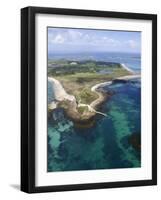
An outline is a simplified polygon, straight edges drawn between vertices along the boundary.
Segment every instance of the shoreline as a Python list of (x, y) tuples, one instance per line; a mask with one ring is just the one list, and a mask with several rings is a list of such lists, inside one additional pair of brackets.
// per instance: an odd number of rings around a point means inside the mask
[(135, 72), (124, 64), (124, 63), (119, 64), (123, 67), (122, 68), (126, 69), (128, 72), (135, 74)]
[(119, 65), (123, 66), (121, 67), (125, 69), (129, 72), (133, 74), (125, 76), (118, 77), (110, 81), (104, 82), (94, 85), (91, 89), (91, 91), (97, 92), (96, 91), (96, 90), (98, 87), (111, 85), (112, 84), (114, 80), (129, 80), (137, 78), (141, 78), (141, 75), (137, 73), (125, 65), (125, 64), (122, 63)]
[(48, 77), (48, 81), (52, 84), (52, 88), (54, 95), (55, 100), (50, 103), (49, 105), (49, 109), (53, 110), (53, 109), (57, 108), (58, 102), (60, 102), (64, 100), (67, 100), (73, 102), (73, 103), (77, 101), (76, 100), (74, 96), (73, 95), (69, 95), (65, 90), (60, 82), (56, 79), (52, 77)]
[(90, 90), (95, 92), (96, 89), (102, 86), (107, 86), (113, 84), (113, 81), (118, 80), (128, 80), (126, 81), (134, 79), (141, 78), (141, 75), (139, 74), (132, 74), (134, 75), (130, 75), (118, 77), (114, 79), (111, 81), (103, 82), (95, 85), (91, 88), (92, 89)]
[[(75, 96), (68, 94), (65, 90), (60, 82), (56, 79), (52, 77), (48, 77), (48, 81), (52, 84), (52, 88), (54, 92), (55, 100), (56, 101), (52, 101), (48, 106), (49, 109), (52, 110), (56, 109), (61, 103), (61, 102), (65, 101), (67, 103), (67, 107), (66, 108), (64, 107), (67, 116), (77, 123), (80, 123), (81, 125), (86, 122), (90, 121), (96, 114), (100, 114), (104, 116), (107, 116), (107, 114), (97, 111), (97, 109), (107, 98), (111, 96), (111, 94), (110, 93), (104, 94), (103, 92), (99, 91), (97, 91), (97, 89), (103, 86), (107, 86), (112, 84), (116, 81), (126, 81), (138, 78), (141, 78), (141, 75), (136, 73), (127, 67), (123, 64), (121, 64), (122, 67), (131, 73), (131, 75), (123, 76), (115, 78), (113, 80), (97, 84), (91, 87), (91, 91), (96, 93), (98, 96), (99, 97), (89, 104), (87, 104), (77, 103), (76, 100)], [(81, 107), (85, 107), (83, 106), (87, 106), (88, 109), (89, 110), (84, 113), (80, 114), (77, 109), (77, 108)]]
[(93, 101), (90, 105), (92, 106), (93, 104), (95, 105), (96, 103), (96, 105), (100, 103), (100, 100), (101, 96), (100, 98), (101, 94), (103, 97), (102, 92), (97, 91), (97, 90), (99, 87), (108, 86), (112, 84), (113, 84), (113, 82), (118, 80), (121, 81), (121, 80), (126, 81), (134, 79), (141, 78), (141, 75), (139, 74), (134, 74), (132, 75), (124, 76), (116, 78), (111, 81), (109, 81), (97, 84), (92, 87), (91, 90), (92, 91), (98, 94), (99, 96), (99, 98)]
[(55, 94), (55, 98), (57, 101), (61, 101), (65, 99), (70, 101), (74, 101), (76, 100), (74, 96), (67, 93), (60, 82), (61, 81), (59, 81), (56, 79), (52, 77), (48, 77), (48, 81), (52, 84), (53, 90), (53, 91)]

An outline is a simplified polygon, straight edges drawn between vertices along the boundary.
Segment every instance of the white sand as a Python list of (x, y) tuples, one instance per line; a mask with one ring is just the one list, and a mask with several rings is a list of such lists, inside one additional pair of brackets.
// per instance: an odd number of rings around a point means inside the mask
[[(74, 96), (73, 95), (69, 95), (65, 90), (59, 81), (53, 78), (49, 77), (48, 76), (48, 81), (52, 83), (53, 91), (55, 95), (55, 99), (58, 101), (68, 100), (74, 102), (76, 102), (76, 100)], [(98, 112), (92, 108), (96, 106), (94, 105), (102, 98), (102, 94), (99, 92), (95, 90), (100, 87), (107, 86), (113, 83), (113, 81), (108, 81), (106, 82), (101, 83), (94, 85), (91, 89), (91, 91), (96, 93), (98, 94), (98, 98), (89, 105), (88, 104), (84, 104), (78, 103), (78, 107), (85, 106), (87, 106), (90, 111)], [(123, 64), (120, 65), (128, 71), (132, 73), (132, 75), (130, 75), (119, 77), (113, 80), (130, 80), (138, 78), (141, 78), (141, 75), (139, 74), (134, 74), (136, 73)], [(57, 107), (57, 103), (56, 103), (53, 101), (49, 106), (52, 108), (50, 109), (55, 109)], [(101, 113), (99, 114), (103, 114), (105, 113)]]
[(109, 82), (105, 82), (94, 85), (91, 89), (91, 91), (96, 92), (96, 89), (102, 86), (102, 87), (105, 86), (112, 84), (112, 81), (107, 81)]
[(141, 74), (135, 74), (133, 75), (129, 75), (116, 78), (115, 80), (130, 80), (134, 79), (141, 78)]
[[(56, 101), (60, 101), (67, 100), (74, 102), (76, 102), (76, 100), (74, 96), (72, 95), (67, 94), (67, 93), (64, 89), (60, 82), (57, 80), (53, 78), (49, 77), (48, 76), (48, 81), (52, 84), (52, 88), (54, 93), (54, 97)], [(55, 109), (57, 107), (57, 103), (54, 101), (50, 103), (49, 106), (50, 109)]]
[(132, 73), (135, 74), (135, 72), (124, 64), (123, 63), (119, 65), (123, 66), (121, 67)]
[[(138, 78), (141, 78), (141, 74), (132, 74), (134, 75), (129, 75), (116, 78), (113, 80), (130, 80)], [(109, 82), (105, 82), (94, 85), (91, 89), (91, 91), (96, 92), (96, 89), (100, 87), (107, 86), (113, 83), (111, 82), (113, 81), (107, 81)]]

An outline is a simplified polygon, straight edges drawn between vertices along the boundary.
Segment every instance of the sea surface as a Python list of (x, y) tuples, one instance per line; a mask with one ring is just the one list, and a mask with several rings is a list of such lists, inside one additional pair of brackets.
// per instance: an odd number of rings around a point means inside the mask
[[(114, 94), (102, 105), (101, 111), (107, 114), (107, 117), (100, 115), (96, 115), (94, 127), (88, 128), (78, 128), (74, 126), (73, 122), (65, 117), (62, 109), (58, 109), (54, 116), (53, 116), (56, 120), (48, 120), (48, 155), (47, 166), (48, 172), (81, 170), (104, 169), (134, 168), (141, 167), (141, 155), (139, 143), (137, 142), (141, 140), (141, 82), (139, 78), (125, 83), (115, 83), (109, 86), (104, 86), (103, 91), (113, 91)], [(75, 55), (61, 56), (65, 59), (86, 59), (92, 56), (92, 59), (99, 60), (117, 62), (123, 63), (130, 68), (137, 72), (141, 70), (141, 66), (140, 55), (132, 54), (113, 53), (105, 55), (105, 54), (96, 53), (93, 55), (86, 55), (86, 57)], [(48, 84), (48, 102), (53, 101), (53, 94), (51, 91), (51, 85)], [(53, 59), (59, 59), (56, 55)]]

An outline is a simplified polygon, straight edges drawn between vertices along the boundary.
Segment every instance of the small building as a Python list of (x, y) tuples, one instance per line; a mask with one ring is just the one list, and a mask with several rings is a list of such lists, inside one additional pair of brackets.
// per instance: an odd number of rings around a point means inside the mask
[(71, 62), (70, 65), (77, 65), (77, 62)]

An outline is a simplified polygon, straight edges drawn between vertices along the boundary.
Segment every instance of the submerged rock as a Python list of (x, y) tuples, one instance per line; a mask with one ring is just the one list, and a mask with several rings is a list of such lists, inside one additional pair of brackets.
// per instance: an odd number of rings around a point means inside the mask
[(129, 80), (120, 79), (116, 79), (112, 81), (114, 82), (112, 83), (127, 83), (128, 81)]
[(135, 150), (140, 152), (141, 150), (141, 137), (140, 133), (133, 133), (133, 134), (129, 136), (128, 140), (129, 144), (133, 145), (132, 146)]
[(54, 121), (58, 121), (59, 120), (60, 121), (63, 117), (64, 119), (64, 110), (61, 108), (58, 108), (54, 109), (52, 113), (52, 117)]

